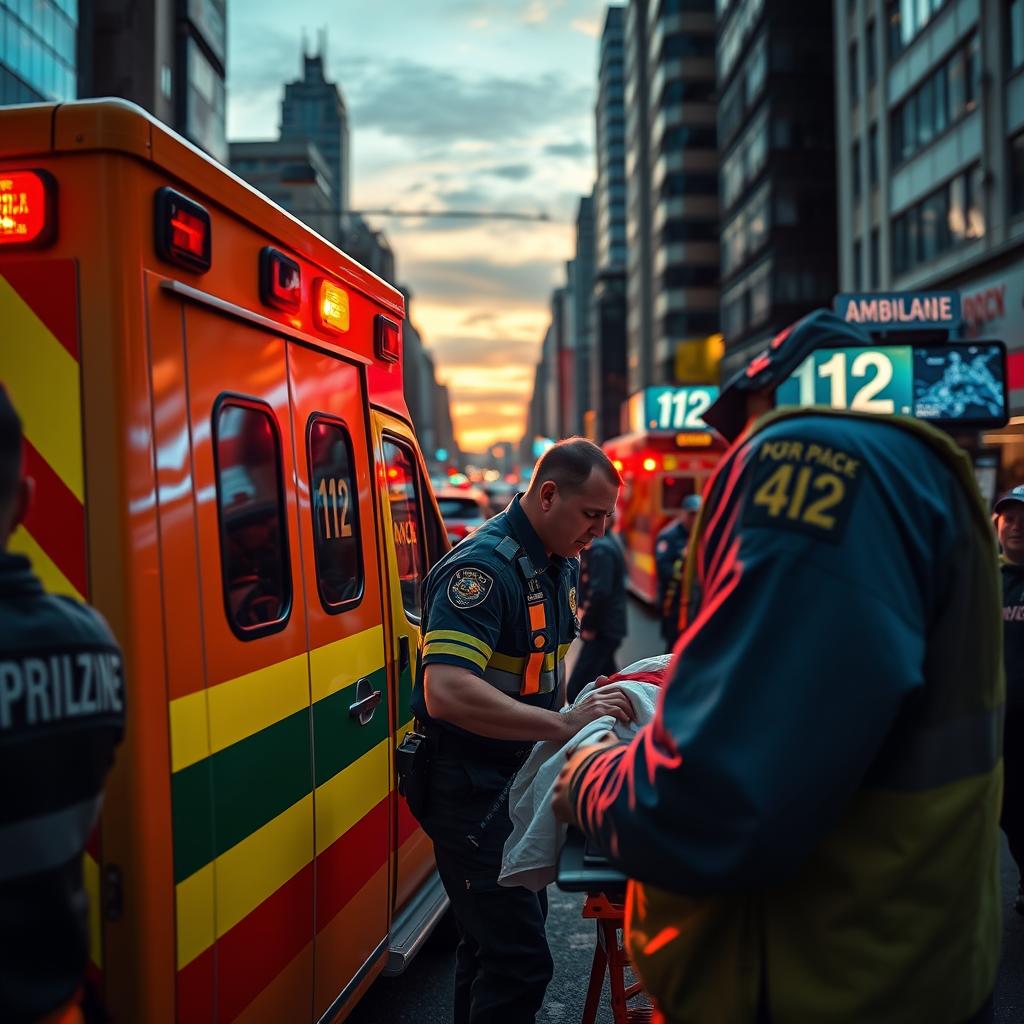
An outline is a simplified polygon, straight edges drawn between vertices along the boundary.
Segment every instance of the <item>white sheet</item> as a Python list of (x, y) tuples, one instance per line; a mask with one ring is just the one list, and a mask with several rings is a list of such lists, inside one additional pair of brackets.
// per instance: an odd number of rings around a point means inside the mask
[[(555, 820), (551, 807), (552, 792), (559, 773), (569, 755), (581, 747), (595, 743), (611, 731), (621, 739), (628, 739), (653, 717), (660, 688), (652, 684), (624, 679), (611, 684), (626, 693), (633, 705), (636, 721), (626, 726), (609, 714), (588, 724), (565, 744), (549, 741), (537, 743), (516, 778), (509, 795), (509, 807), (513, 828), (504, 848), (502, 868), (498, 880), (502, 886), (522, 886), (537, 892), (555, 879), (559, 851), (564, 842), (567, 826)], [(622, 671), (622, 675), (660, 671), (666, 667), (671, 655), (662, 655), (635, 662)], [(595, 685), (591, 682), (580, 692), (576, 705), (593, 691)]]

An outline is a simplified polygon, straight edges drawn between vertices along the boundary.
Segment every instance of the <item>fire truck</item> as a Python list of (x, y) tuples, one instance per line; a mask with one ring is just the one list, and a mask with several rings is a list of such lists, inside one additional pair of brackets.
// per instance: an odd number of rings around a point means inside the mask
[(0, 375), (24, 421), (27, 469), (38, 485), (34, 511), (11, 545), (29, 556), (48, 589), (91, 601), (106, 616), (125, 651), (128, 723), (84, 867), (91, 912), (91, 977), (118, 1022), (287, 1022), (340, 1020), (379, 973), (400, 971), (447, 908), (428, 841), (397, 794), (393, 751), (411, 724), (409, 701), (419, 645), (419, 582), (448, 544), (402, 394), (402, 295), (135, 106), (117, 100), (0, 110)]

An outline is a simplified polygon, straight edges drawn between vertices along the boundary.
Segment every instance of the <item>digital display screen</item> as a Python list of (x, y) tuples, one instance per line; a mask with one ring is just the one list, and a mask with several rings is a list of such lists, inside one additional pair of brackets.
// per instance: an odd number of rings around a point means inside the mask
[(821, 405), (869, 413), (909, 415), (941, 425), (961, 425), (981, 428), (1003, 426), (1007, 418), (1005, 346), (1000, 342), (952, 343), (935, 346), (897, 346), (825, 349), (814, 351), (776, 391), (776, 405)]

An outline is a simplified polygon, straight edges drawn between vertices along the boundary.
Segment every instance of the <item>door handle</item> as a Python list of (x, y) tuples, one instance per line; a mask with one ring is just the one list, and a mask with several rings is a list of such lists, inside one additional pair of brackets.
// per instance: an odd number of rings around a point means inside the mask
[(365, 678), (358, 681), (356, 687), (356, 701), (349, 708), (349, 714), (351, 718), (356, 718), (361, 726), (368, 725), (381, 701), (382, 694), (380, 690), (374, 690), (369, 680)]
[(410, 658), (410, 640), (408, 634), (404, 634), (399, 637), (399, 666), (400, 672), (405, 670), (409, 666)]

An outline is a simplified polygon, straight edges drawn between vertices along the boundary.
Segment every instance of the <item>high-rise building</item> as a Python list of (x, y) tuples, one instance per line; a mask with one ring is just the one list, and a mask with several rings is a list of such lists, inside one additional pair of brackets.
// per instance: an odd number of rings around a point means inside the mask
[(718, 199), (715, 90), (715, 0), (635, 0), (627, 9), (625, 74), (627, 211), (627, 347), (630, 390), (675, 380), (677, 361), (690, 346), (700, 346), (718, 327)]
[[(835, 0), (836, 131), (839, 174), (839, 230), (840, 282), (843, 290), (887, 290), (952, 289), (961, 293), (967, 335), (1005, 340), (1010, 350), (1011, 384), (1024, 377), (1024, 0)], [(1024, 483), (1024, 431), (1014, 423), (998, 438), (1001, 463), (1000, 487)], [(1010, 391), (1012, 414), (1024, 415), (1024, 388)]]
[[(83, 97), (119, 96), (137, 103), (221, 162), (229, 160), (226, 136), (226, 0), (152, 0), (147, 4), (130, 0), (81, 0), (79, 42), (79, 95)], [(22, 2), (21, 8), (34, 6)]]
[(593, 438), (600, 442), (619, 433), (620, 409), (626, 398), (626, 307), (627, 223), (625, 76), (625, 7), (608, 7), (600, 43), (598, 90), (595, 112), (597, 173), (594, 194), (594, 229), (595, 275), (590, 312), (590, 406), (593, 411)]
[(718, 128), (721, 159), (721, 329), (725, 336), (724, 379), (744, 364), (767, 338), (811, 309), (830, 304), (836, 285), (836, 209), (831, 8), (818, 0), (717, 0), (719, 29), (718, 52)]
[(77, 96), (77, 50), (78, 0), (38, 0), (28, 3), (17, 0), (0, 0), (0, 105), (69, 100)]
[(326, 78), (324, 66), (326, 41), (321, 33), (319, 53), (311, 55), (303, 52), (303, 78), (286, 84), (281, 109), (280, 137), (285, 140), (303, 139), (314, 142), (326, 160), (331, 173), (332, 184), (340, 215), (349, 211), (350, 179), (350, 146), (348, 116), (344, 98), (338, 85)]
[(574, 413), (571, 433), (582, 433), (584, 429), (584, 416), (591, 407), (591, 301), (594, 282), (594, 200), (592, 196), (581, 197), (576, 224), (576, 243), (572, 282), (572, 325), (574, 356)]
[(265, 141), (232, 141), (229, 145), (229, 164), (232, 171), (329, 240), (335, 240), (337, 233), (337, 216), (329, 168), (314, 143), (302, 140), (269, 140)]

